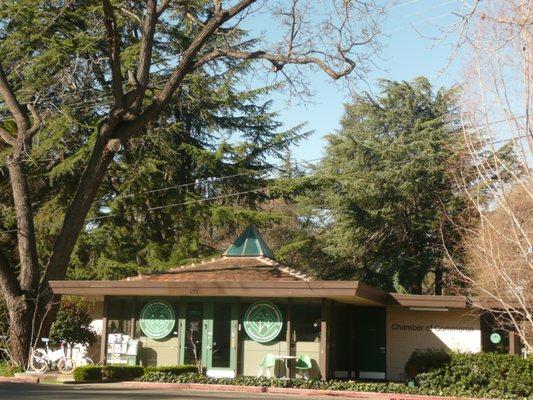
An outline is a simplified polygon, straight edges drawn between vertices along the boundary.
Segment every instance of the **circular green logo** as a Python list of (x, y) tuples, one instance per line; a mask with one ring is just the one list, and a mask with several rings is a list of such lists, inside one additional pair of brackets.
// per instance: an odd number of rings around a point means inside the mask
[(269, 342), (275, 339), (281, 331), (283, 326), (283, 317), (278, 307), (272, 303), (264, 301), (252, 304), (247, 310), (244, 316), (244, 327), (245, 331), (252, 340), (261, 343)]
[(153, 339), (162, 339), (172, 332), (176, 320), (174, 311), (172, 306), (166, 302), (157, 300), (158, 301), (152, 301), (145, 305), (142, 310), (140, 316), (140, 328), (145, 335)]
[(492, 343), (496, 344), (500, 343), (501, 339), (501, 335), (498, 333), (493, 333), (490, 335), (490, 339)]

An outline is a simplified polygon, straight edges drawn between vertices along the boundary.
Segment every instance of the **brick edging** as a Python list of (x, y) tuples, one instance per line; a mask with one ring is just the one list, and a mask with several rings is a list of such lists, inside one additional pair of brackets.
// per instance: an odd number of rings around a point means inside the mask
[(39, 377), (12, 377), (0, 376), (0, 383), (4, 382), (13, 383), (39, 383), (40, 380)]
[(149, 382), (127, 381), (122, 383), (122, 387), (141, 389), (167, 389), (190, 390), (219, 391), (253, 393), (265, 393), (295, 395), (310, 396), (328, 396), (339, 397), (376, 399), (383, 400), (481, 400), (477, 398), (453, 397), (406, 394), (371, 392), (362, 392), (335, 390), (313, 389), (286, 388), (274, 387), (241, 386), (233, 385), (189, 383), (171, 383)]

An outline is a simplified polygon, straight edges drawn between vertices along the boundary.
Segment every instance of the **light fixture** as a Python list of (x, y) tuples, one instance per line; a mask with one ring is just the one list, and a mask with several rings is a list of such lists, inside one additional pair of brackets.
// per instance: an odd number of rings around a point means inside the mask
[(422, 307), (409, 307), (409, 310), (414, 311), (449, 311), (449, 309), (447, 308), (440, 308)]

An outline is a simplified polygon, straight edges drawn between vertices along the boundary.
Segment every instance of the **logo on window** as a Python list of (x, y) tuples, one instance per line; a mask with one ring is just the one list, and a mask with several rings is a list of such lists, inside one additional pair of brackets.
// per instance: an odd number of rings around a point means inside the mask
[(162, 301), (152, 301), (144, 306), (140, 315), (140, 327), (143, 333), (148, 337), (154, 339), (162, 339), (169, 335), (173, 330), (176, 320), (174, 311), (172, 306), (166, 302)]
[(252, 304), (247, 310), (244, 317), (244, 327), (245, 331), (252, 340), (261, 343), (269, 342), (275, 339), (281, 331), (283, 326), (283, 317), (278, 307), (272, 303), (263, 301)]

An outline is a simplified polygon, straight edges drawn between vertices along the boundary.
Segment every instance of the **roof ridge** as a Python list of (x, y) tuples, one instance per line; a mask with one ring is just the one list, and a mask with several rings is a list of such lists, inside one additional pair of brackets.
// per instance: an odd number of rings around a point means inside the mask
[(287, 273), (292, 276), (296, 277), (305, 281), (309, 281), (313, 279), (313, 277), (295, 269), (284, 266), (275, 260), (273, 260), (267, 257), (263, 256), (259, 256), (258, 259), (264, 263), (271, 265), (275, 267), (281, 271)]

